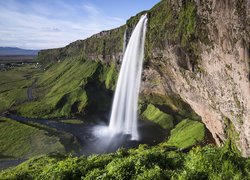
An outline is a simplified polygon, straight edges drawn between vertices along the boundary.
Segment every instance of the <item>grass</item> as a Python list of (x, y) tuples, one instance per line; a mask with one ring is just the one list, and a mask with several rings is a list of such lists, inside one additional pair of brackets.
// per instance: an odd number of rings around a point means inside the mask
[(115, 68), (115, 64), (113, 64), (109, 67), (111, 68), (106, 68), (108, 67), (104, 68), (108, 70), (106, 70), (107, 74), (104, 75), (107, 75), (103, 77), (105, 77), (105, 84), (107, 89), (110, 89), (115, 90), (115, 87), (116, 81), (118, 78), (118, 73), (116, 69)]
[(8, 109), (16, 103), (20, 102), (25, 101), (27, 97), (27, 93), (25, 88), (20, 88), (22, 89), (13, 89), (3, 93), (0, 93), (0, 102), (1, 100), (0, 107), (0, 112), (2, 112)]
[(177, 124), (176, 126), (172, 131), (171, 129), (171, 134), (169, 139), (165, 144), (169, 146), (175, 146), (179, 148), (187, 148), (201, 142), (205, 139), (205, 129), (204, 124), (200, 123), (201, 122), (194, 121), (187, 119), (186, 119)]
[(80, 145), (76, 138), (71, 134), (67, 132), (61, 131), (59, 131), (55, 128), (38, 123), (34, 122), (27, 122), (26, 125), (33, 127), (37, 129), (42, 130), (46, 132), (46, 135), (51, 136), (58, 137), (60, 142), (65, 148), (65, 153), (75, 154), (79, 152), (80, 148)]
[(146, 109), (142, 114), (142, 117), (146, 118), (148, 120), (152, 121), (157, 124), (166, 129), (172, 129), (174, 126), (174, 118), (172, 116), (161, 111), (153, 105), (151, 104), (149, 104)]
[(89, 100), (89, 92), (86, 92), (86, 86), (88, 86), (90, 82), (97, 81), (94, 83), (100, 84), (104, 84), (107, 89), (114, 89), (114, 85), (117, 77), (117, 73), (114, 65), (108, 66), (96, 61), (85, 60), (83, 56), (78, 56), (71, 58), (66, 58), (65, 60), (51, 66), (49, 69), (39, 76), (36, 82), (36, 88), (34, 89), (34, 93), (38, 98), (31, 102), (27, 102), (16, 108), (17, 113), (22, 116), (34, 117), (35, 118), (41, 117), (45, 118), (64, 117), (70, 117), (76, 115), (84, 115), (86, 112), (86, 107), (91, 103)]
[(155, 93), (151, 93), (149, 94), (143, 94), (140, 98), (141, 103), (142, 101), (142, 105), (149, 104), (153, 104), (158, 107), (163, 107), (169, 111), (169, 114), (173, 115), (175, 119), (176, 120), (180, 119), (181, 120), (186, 117), (187, 118), (193, 119), (199, 121), (202, 119), (194, 112), (190, 106), (190, 105), (183, 101), (180, 97), (176, 96), (174, 96), (160, 95)]
[(54, 136), (48, 136), (46, 131), (35, 128), (6, 118), (0, 117), (0, 154), (3, 156), (15, 158), (26, 158), (41, 154), (52, 152), (58, 152), (65, 153), (64, 146), (60, 142), (58, 137)]
[(73, 179), (77, 180), (84, 179), (145, 179), (191, 179), (195, 180), (206, 179), (239, 179), (246, 180), (250, 175), (250, 159), (246, 159), (238, 156), (225, 147), (217, 148), (210, 146), (193, 148), (190, 152), (186, 153), (171, 151), (160, 146), (150, 147), (141, 144), (140, 148), (127, 150), (121, 149), (114, 153), (108, 154), (77, 157), (64, 156), (57, 154), (51, 154), (33, 158), (25, 162), (14, 168), (8, 169), (0, 172), (0, 179), (48, 179)]
[(6, 111), (8, 109), (14, 105), (22, 102), (26, 100), (27, 98), (27, 87), (32, 84), (30, 83), (32, 82), (31, 75), (35, 73), (35, 69), (33, 69), (33, 65), (25, 65), (22, 67), (16, 67), (7, 71), (0, 71), (0, 112)]
[(75, 119), (71, 119), (67, 120), (61, 120), (61, 122), (69, 124), (81, 124), (85, 123), (81, 120)]
[(98, 66), (98, 63), (94, 61), (84, 61), (81, 57), (74, 59), (68, 59), (60, 63), (53, 66), (38, 78), (37, 82), (35, 92), (38, 96), (37, 100), (32, 102), (28, 102), (17, 108), (17, 111), (20, 115), (32, 117), (67, 117), (74, 113), (82, 113), (83, 109), (87, 104), (88, 99), (84, 88), (88, 80), (95, 72)]

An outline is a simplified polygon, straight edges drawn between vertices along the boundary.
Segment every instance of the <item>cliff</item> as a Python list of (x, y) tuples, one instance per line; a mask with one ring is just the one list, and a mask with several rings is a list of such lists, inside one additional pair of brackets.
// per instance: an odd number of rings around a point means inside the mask
[[(202, 117), (202, 120), (213, 135), (214, 138), (219, 145), (229, 139), (235, 142), (237, 147), (241, 150), (244, 156), (249, 156), (250, 150), (249, 142), (250, 140), (250, 95), (249, 72), (249, 34), (250, 30), (249, 25), (249, 2), (245, 1), (223, 1), (189, 2), (185, 1), (181, 3), (164, 1), (161, 7), (154, 8), (169, 8), (168, 11), (157, 10), (167, 16), (171, 16), (164, 25), (173, 27), (172, 21), (177, 17), (177, 26), (172, 31), (167, 27), (160, 33), (150, 36), (153, 29), (151, 25), (156, 15), (151, 14), (151, 23), (149, 22), (149, 44), (158, 43), (154, 45), (151, 51), (149, 50), (149, 65), (161, 75), (161, 79), (162, 93), (169, 94), (174, 93), (179, 95), (183, 100), (189, 104), (196, 113)], [(156, 24), (163, 25), (165, 22)], [(177, 38), (173, 37), (176, 32)], [(158, 37), (160, 41), (155, 41)], [(157, 27), (158, 31), (161, 28)], [(171, 9), (173, 14), (171, 15)]]
[[(118, 71), (124, 48), (123, 44), (127, 42), (135, 25), (141, 14), (147, 13), (149, 17), (145, 51), (146, 51), (140, 98), (141, 98), (141, 111), (146, 110), (146, 105), (151, 103), (162, 111), (174, 115), (178, 120), (178, 117), (187, 117), (199, 120), (199, 115), (203, 122), (212, 134), (217, 144), (220, 145), (224, 143), (228, 140), (239, 149), (244, 156), (250, 156), (250, 75), (249, 66), (250, 62), (249, 58), (250, 48), (250, 2), (246, 0), (226, 0), (222, 1), (216, 0), (195, 1), (189, 0), (180, 1), (167, 0), (163, 0), (149, 11), (140, 13), (129, 19), (125, 25), (119, 28), (97, 34), (85, 40), (81, 40), (74, 42), (63, 48), (41, 51), (38, 58), (49, 67), (57, 62), (63, 61), (70, 57), (82, 56), (94, 62), (98, 62), (108, 68), (115, 66)], [(85, 108), (82, 104), (81, 108)]]

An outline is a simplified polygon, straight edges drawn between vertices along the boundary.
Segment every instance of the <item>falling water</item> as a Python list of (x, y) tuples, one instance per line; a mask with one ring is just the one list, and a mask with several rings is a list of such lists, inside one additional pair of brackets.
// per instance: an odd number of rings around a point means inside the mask
[(120, 71), (117, 83), (112, 109), (109, 127), (109, 129), (112, 133), (117, 134), (121, 133), (131, 135), (131, 140), (138, 140), (139, 136), (137, 126), (137, 111), (139, 91), (140, 84), (141, 78), (142, 67), (144, 56), (144, 49), (145, 39), (147, 20), (147, 15), (142, 15), (132, 34), (124, 54)]

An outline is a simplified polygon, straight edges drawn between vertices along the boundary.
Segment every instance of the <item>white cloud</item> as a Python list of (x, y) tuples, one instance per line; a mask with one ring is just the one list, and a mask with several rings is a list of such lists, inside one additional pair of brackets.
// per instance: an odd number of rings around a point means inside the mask
[[(101, 10), (91, 4), (85, 4), (81, 8), (75, 7), (62, 1), (51, 1), (58, 4), (56, 9), (50, 7), (46, 4), (34, 4), (34, 2), (24, 5), (14, 0), (0, 3), (0, 46), (15, 46), (23, 48), (42, 49), (61, 47), (66, 45), (73, 41), (80, 39), (84, 39), (89, 36), (98, 32), (120, 26), (126, 21), (116, 17), (110, 17), (101, 12)], [(83, 7), (85, 11), (83, 13)]]
[(84, 10), (91, 15), (96, 15), (100, 14), (100, 10), (98, 10), (95, 6), (88, 4), (84, 4), (83, 6), (83, 10)]

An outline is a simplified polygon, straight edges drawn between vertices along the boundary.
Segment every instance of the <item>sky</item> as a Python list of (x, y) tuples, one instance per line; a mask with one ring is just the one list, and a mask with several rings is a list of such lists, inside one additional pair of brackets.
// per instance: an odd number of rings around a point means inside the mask
[(84, 39), (103, 30), (107, 30), (118, 27), (124, 24), (128, 18), (135, 15), (141, 11), (149, 9), (161, 0), (79, 0), (0, 0), (0, 47), (16, 47), (28, 49), (44, 49), (62, 47), (78, 39)]

